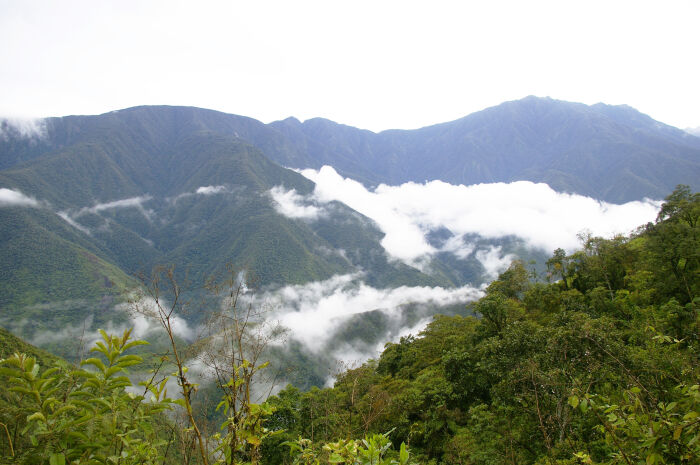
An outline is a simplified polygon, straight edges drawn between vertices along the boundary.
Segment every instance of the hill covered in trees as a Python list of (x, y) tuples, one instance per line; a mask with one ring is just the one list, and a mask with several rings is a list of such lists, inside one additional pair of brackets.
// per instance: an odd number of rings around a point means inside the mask
[[(319, 441), (390, 431), (394, 443), (407, 442), (423, 463), (467, 464), (700, 463), (700, 357), (700, 296), (700, 195), (681, 189), (668, 198), (656, 223), (642, 227), (636, 235), (607, 239), (587, 237), (582, 249), (569, 256), (559, 249), (547, 262), (547, 282), (536, 281), (521, 262), (514, 262), (472, 307), (477, 317), (437, 316), (420, 335), (388, 344), (379, 358), (342, 374), (333, 388), (301, 392), (290, 386), (268, 401), (277, 408), (269, 425), (287, 430), (279, 440), (304, 436)], [(279, 460), (270, 439), (270, 457)]]
[[(334, 387), (301, 392), (291, 385), (258, 406), (239, 396), (252, 379), (253, 370), (264, 366), (247, 361), (237, 364), (230, 381), (221, 380), (225, 422), (220, 433), (195, 412), (180, 430), (161, 414), (175, 403), (166, 396), (164, 380), (146, 380), (143, 390), (152, 400), (122, 390), (131, 383), (122, 370), (141, 361), (124, 353), (130, 346), (128, 336), (103, 338), (96, 357), (83, 362), (93, 370), (40, 369), (24, 356), (10, 357), (2, 362), (3, 401), (0, 418), (6, 433), (0, 444), (3, 460), (19, 463), (183, 463), (183, 456), (193, 463), (313, 463), (578, 464), (700, 464), (700, 296), (700, 195), (680, 186), (666, 201), (655, 222), (641, 227), (636, 234), (611, 238), (585, 237), (582, 249), (570, 255), (559, 249), (547, 262), (547, 274), (542, 281), (517, 260), (487, 288), (485, 297), (471, 305), (476, 317), (437, 316), (421, 334), (387, 345), (379, 358), (340, 375)], [(187, 412), (197, 391), (182, 371), (175, 374), (184, 395), (179, 402)]]

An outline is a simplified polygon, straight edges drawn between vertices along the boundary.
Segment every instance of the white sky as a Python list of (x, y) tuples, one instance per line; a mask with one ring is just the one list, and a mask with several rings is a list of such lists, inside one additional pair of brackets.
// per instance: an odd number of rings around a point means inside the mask
[(249, 116), (267, 122), (293, 115), (302, 120), (317, 116), (368, 129), (413, 128), (455, 119), (486, 107), (531, 94), (587, 103), (628, 104), (659, 120), (682, 128), (700, 126), (700, 1), (477, 1), (283, 1), (65, 1), (0, 0), (0, 116), (24, 117), (93, 114), (143, 104), (193, 105)]

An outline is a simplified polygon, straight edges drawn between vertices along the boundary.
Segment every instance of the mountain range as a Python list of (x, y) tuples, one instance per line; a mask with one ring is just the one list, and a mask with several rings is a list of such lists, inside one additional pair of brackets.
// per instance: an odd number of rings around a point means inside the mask
[[(94, 116), (71, 116), (41, 120), (34, 134), (24, 134), (5, 121), (0, 138), (0, 323), (27, 334), (46, 327), (80, 323), (88, 314), (96, 325), (115, 319), (111, 310), (135, 284), (133, 274), (157, 264), (176, 263), (181, 277), (199, 282), (228, 263), (249, 271), (261, 286), (304, 284), (360, 271), (366, 284), (377, 287), (477, 285), (487, 280), (482, 263), (474, 254), (460, 258), (438, 252), (425, 267), (412, 266), (387, 256), (381, 244), (384, 234), (371, 219), (336, 201), (314, 220), (282, 213), (274, 195), (304, 197), (313, 192), (315, 184), (294, 169), (333, 167), (338, 173), (370, 187), (435, 180), (464, 185), (523, 180), (548, 183), (553, 189), (617, 203), (648, 198), (662, 199), (679, 183), (700, 188), (700, 139), (624, 106), (587, 105), (532, 97), (480, 111), (455, 121), (415, 130), (393, 130), (374, 133), (318, 118), (301, 122), (293, 118), (266, 124), (246, 117), (189, 107), (149, 106), (131, 108)], [(504, 237), (498, 244), (505, 251), (523, 251), (521, 242)], [(450, 237), (450, 231), (435, 231), (432, 237), (438, 242)]]

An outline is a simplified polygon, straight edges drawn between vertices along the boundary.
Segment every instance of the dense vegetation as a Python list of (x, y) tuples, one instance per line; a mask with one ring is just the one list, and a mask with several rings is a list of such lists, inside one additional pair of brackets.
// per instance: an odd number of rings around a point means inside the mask
[[(289, 386), (260, 406), (250, 402), (249, 388), (255, 371), (265, 366), (241, 359), (243, 335), (237, 328), (231, 339), (239, 345), (226, 379), (219, 378), (224, 420), (221, 433), (210, 432), (191, 409), (197, 391), (179, 361), (174, 376), (183, 395), (177, 403), (167, 398), (165, 377), (153, 375), (138, 394), (123, 391), (132, 384), (123, 372), (141, 359), (123, 352), (133, 344), (128, 337), (103, 336), (95, 357), (82, 362), (93, 369), (64, 370), (61, 365), (43, 372), (29, 356), (15, 355), (3, 360), (0, 375), (3, 387), (0, 414), (0, 452), (5, 462), (30, 463), (291, 463), (404, 464), (408, 462), (458, 464), (700, 464), (700, 230), (700, 196), (681, 186), (668, 197), (655, 223), (641, 227), (636, 234), (605, 239), (584, 236), (582, 249), (570, 255), (559, 249), (547, 262), (546, 282), (537, 279), (519, 262), (514, 262), (471, 308), (478, 317), (437, 316), (420, 335), (387, 345), (379, 358), (341, 374), (334, 387), (303, 392)], [(174, 404), (181, 404), (188, 419), (180, 428), (175, 418), (162, 415)], [(162, 325), (169, 325), (166, 308)], [(142, 402), (148, 393), (152, 402)]]
[[(387, 257), (381, 243), (383, 234), (373, 223), (340, 203), (324, 207), (329, 213), (313, 221), (279, 215), (268, 193), (277, 185), (304, 195), (313, 191), (313, 182), (285, 167), (305, 168), (331, 165), (344, 175), (371, 185), (440, 179), (445, 182), (466, 183), (525, 180), (546, 182), (556, 190), (584, 194), (615, 202), (666, 195), (679, 181), (698, 189), (700, 139), (655, 121), (631, 108), (579, 104), (532, 97), (494, 107), (451, 122), (411, 131), (387, 131), (377, 134), (319, 119), (302, 122), (292, 119), (267, 124), (248, 118), (193, 107), (137, 107), (94, 116), (74, 116), (44, 119), (41, 137), (27, 138), (9, 129), (0, 140), (0, 188), (14, 189), (37, 200), (34, 206), (0, 208), (0, 282), (0, 323), (26, 338), (39, 341), (37, 334), (50, 328), (88, 325), (92, 330), (127, 316), (113, 311), (130, 275), (163, 263), (179, 263), (180, 279), (199, 283), (229, 263), (255, 272), (259, 286), (302, 284), (360, 271), (365, 282), (373, 287), (478, 285), (485, 279), (483, 266), (474, 255), (464, 258), (448, 252), (437, 253), (423, 272)], [(470, 241), (523, 257), (523, 249), (514, 238), (484, 240), (474, 236)], [(449, 237), (446, 230), (431, 233), (432, 245), (438, 250)], [(197, 189), (221, 185), (214, 195), (196, 195)], [(104, 205), (125, 200), (119, 208)]]
[(267, 442), (270, 462), (282, 462), (275, 442), (302, 436), (318, 441), (389, 431), (395, 443), (405, 441), (424, 463), (476, 464), (579, 463), (700, 463), (699, 323), (700, 291), (700, 196), (680, 187), (667, 200), (655, 224), (649, 224), (630, 237), (584, 238), (583, 249), (568, 256), (559, 249), (547, 263), (549, 283), (534, 281), (521, 262), (516, 262), (487, 288), (486, 295), (471, 307), (481, 318), (439, 316), (417, 337), (405, 337), (398, 343), (387, 344), (380, 358), (341, 375), (333, 388), (303, 392), (289, 386), (269, 401), (277, 408), (269, 424), (287, 432)]
[[(268, 191), (279, 185), (303, 195), (312, 192), (314, 183), (295, 172), (274, 163), (260, 150), (281, 146), (275, 131), (256, 121), (199, 109), (147, 107), (89, 117), (70, 117), (47, 120), (47, 135), (35, 144), (15, 144), (0, 137), (0, 187), (18, 190), (38, 200), (35, 206), (0, 207), (0, 262), (6, 265), (0, 271), (0, 321), (25, 337), (34, 338), (33, 330), (80, 325), (89, 317), (104, 328), (109, 318), (115, 319), (114, 298), (129, 282), (128, 277), (161, 263), (178, 263), (181, 282), (186, 272), (190, 281), (200, 283), (229, 263), (253, 271), (256, 285), (301, 284), (366, 269), (366, 283), (382, 287), (405, 285), (456, 286), (463, 272), (480, 279), (481, 266), (476, 259), (462, 261), (461, 266), (439, 267), (440, 272), (430, 276), (404, 264), (388, 260), (381, 245), (383, 234), (374, 224), (340, 202), (328, 207), (328, 214), (313, 222), (290, 218), (278, 213)], [(252, 145), (243, 139), (263, 130), (267, 142)], [(131, 199), (125, 207), (94, 209), (95, 205)], [(196, 194), (198, 188), (217, 186), (213, 195)], [(17, 324), (23, 320), (38, 322), (42, 329)], [(36, 319), (36, 308), (41, 306), (45, 319)]]

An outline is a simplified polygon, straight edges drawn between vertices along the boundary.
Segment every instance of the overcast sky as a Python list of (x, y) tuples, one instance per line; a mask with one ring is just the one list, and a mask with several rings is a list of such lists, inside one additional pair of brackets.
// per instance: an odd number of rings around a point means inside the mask
[(700, 2), (696, 1), (455, 1), (249, 1), (58, 1), (0, 0), (0, 116), (28, 117), (92, 114), (143, 104), (194, 105), (253, 117), (266, 122), (294, 115), (302, 120), (317, 116), (376, 131), (389, 128), (413, 128), (454, 119), (502, 102), (532, 95), (589, 103), (628, 104), (659, 120), (682, 128), (700, 126)]

